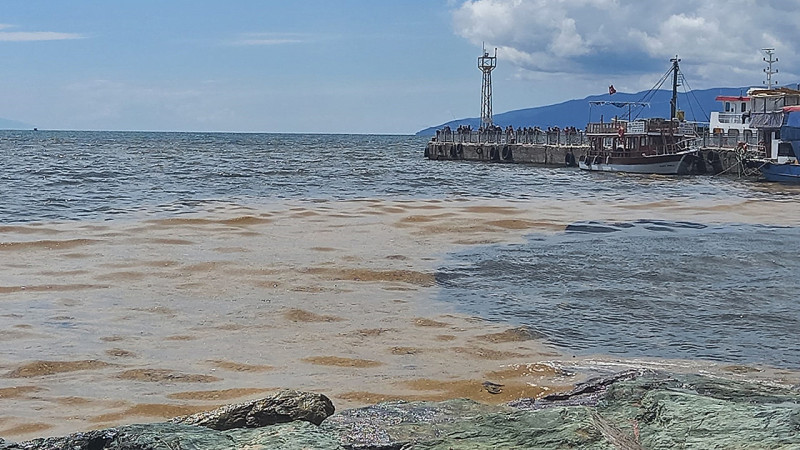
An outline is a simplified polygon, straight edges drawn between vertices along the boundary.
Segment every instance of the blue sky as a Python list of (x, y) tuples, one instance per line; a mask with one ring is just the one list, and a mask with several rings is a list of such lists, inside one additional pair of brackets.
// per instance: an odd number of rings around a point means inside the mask
[(307, 1), (237, 0), (219, 1), (189, 0), (88, 1), (3, 0), (0, 21), (0, 117), (47, 129), (357, 133), (410, 133), (452, 119), (479, 116), (481, 75), (475, 65), (483, 43), (498, 50), (499, 62), (494, 74), (494, 108), (495, 113), (558, 102), (603, 92), (611, 82), (621, 91), (648, 89), (668, 67), (670, 57), (680, 53), (691, 87), (759, 85), (762, 81), (760, 47), (774, 46), (780, 59), (780, 83), (798, 82), (793, 71), (798, 61), (792, 42), (798, 42), (798, 26), (792, 23), (800, 11), (800, 0), (779, 0), (757, 3), (747, 0), (688, 0), (666, 4), (621, 0), (465, 0), (331, 0)]

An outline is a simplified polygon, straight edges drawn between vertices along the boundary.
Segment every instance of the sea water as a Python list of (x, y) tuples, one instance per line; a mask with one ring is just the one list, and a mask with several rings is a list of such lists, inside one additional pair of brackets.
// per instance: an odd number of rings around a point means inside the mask
[(0, 223), (96, 220), (106, 221), (121, 217), (169, 217), (198, 211), (215, 202), (254, 203), (283, 199), (316, 202), (328, 200), (473, 198), (524, 201), (539, 197), (556, 205), (562, 200), (583, 201), (593, 210), (625, 204), (635, 211), (628, 222), (588, 223), (576, 210), (573, 223), (557, 234), (531, 234), (525, 242), (512, 245), (481, 245), (450, 255), (437, 274), (441, 299), (454, 303), (459, 310), (494, 320), (528, 325), (557, 345), (578, 351), (640, 356), (708, 358), (800, 368), (800, 347), (792, 333), (800, 328), (800, 258), (797, 253), (800, 231), (796, 224), (776, 224), (767, 217), (749, 224), (736, 223), (736, 216), (722, 223), (649, 221), (647, 205), (675, 201), (741, 199), (762, 204), (765, 211), (780, 209), (800, 212), (800, 189), (727, 177), (656, 177), (587, 173), (565, 168), (431, 161), (422, 158), (425, 139), (407, 136), (186, 133), (1, 131)]
[[(0, 353), (0, 435), (28, 437), (191, 412), (205, 405), (281, 387), (313, 389), (336, 394), (336, 403), (372, 401), (374, 389), (408, 390), (392, 381), (412, 378), (429, 390), (433, 379), (477, 378), (501, 364), (573, 356), (631, 360), (643, 359), (800, 369), (800, 348), (794, 335), (800, 326), (797, 243), (800, 237), (800, 188), (727, 176), (672, 177), (584, 172), (573, 168), (423, 159), (426, 138), (408, 136), (110, 132), (4, 131), (0, 133)], [(485, 325), (458, 317), (479, 318), (500, 330), (524, 325), (547, 349), (488, 339)]]

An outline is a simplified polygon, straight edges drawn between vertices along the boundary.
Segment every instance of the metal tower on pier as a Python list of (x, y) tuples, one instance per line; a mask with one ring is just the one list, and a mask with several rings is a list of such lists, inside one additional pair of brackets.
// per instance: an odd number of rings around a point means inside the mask
[(779, 62), (777, 56), (773, 59), (775, 48), (763, 48), (762, 51), (766, 53), (767, 57), (762, 58), (764, 59), (762, 60), (768, 64), (768, 68), (762, 69), (767, 76), (767, 81), (764, 82), (767, 86), (768, 89), (772, 89), (773, 83), (777, 85), (777, 81), (773, 82), (772, 75), (778, 73), (778, 69), (773, 70), (773, 63)]
[(495, 48), (494, 56), (489, 56), (484, 47), (484, 55), (478, 58), (478, 67), (483, 73), (482, 95), (481, 112), (481, 125), (485, 128), (493, 124), (492, 111), (492, 95), (491, 72), (496, 66), (496, 59), (497, 49)]

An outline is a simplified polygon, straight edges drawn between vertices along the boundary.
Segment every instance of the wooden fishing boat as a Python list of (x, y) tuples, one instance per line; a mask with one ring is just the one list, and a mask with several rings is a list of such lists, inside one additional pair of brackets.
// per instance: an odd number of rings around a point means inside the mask
[[(683, 120), (683, 114), (677, 110), (677, 90), (679, 74), (678, 57), (671, 60), (672, 66), (661, 82), (672, 72), (673, 84), (670, 119), (656, 118), (636, 120), (623, 120), (615, 119), (611, 122), (587, 123), (586, 136), (589, 143), (589, 148), (579, 161), (579, 167), (584, 170), (596, 171), (675, 175), (692, 173), (693, 169), (701, 160), (698, 156), (699, 150), (696, 146), (697, 132), (694, 124)], [(659, 85), (652, 89), (658, 89)]]

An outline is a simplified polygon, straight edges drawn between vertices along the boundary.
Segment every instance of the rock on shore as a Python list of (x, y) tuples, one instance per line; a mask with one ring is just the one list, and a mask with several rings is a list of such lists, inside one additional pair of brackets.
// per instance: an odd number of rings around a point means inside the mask
[(639, 371), (631, 371), (585, 382), (569, 392), (536, 399), (521, 399), (506, 405), (490, 406), (462, 399), (439, 402), (391, 402), (333, 413), (333, 405), (325, 395), (286, 390), (268, 398), (156, 424), (133, 425), (18, 443), (0, 442), (1, 450), (72, 449), (76, 450), (301, 449), (513, 449), (521, 448), (646, 449), (688, 448), (785, 449), (800, 448), (800, 390), (691, 375), (676, 375)]

